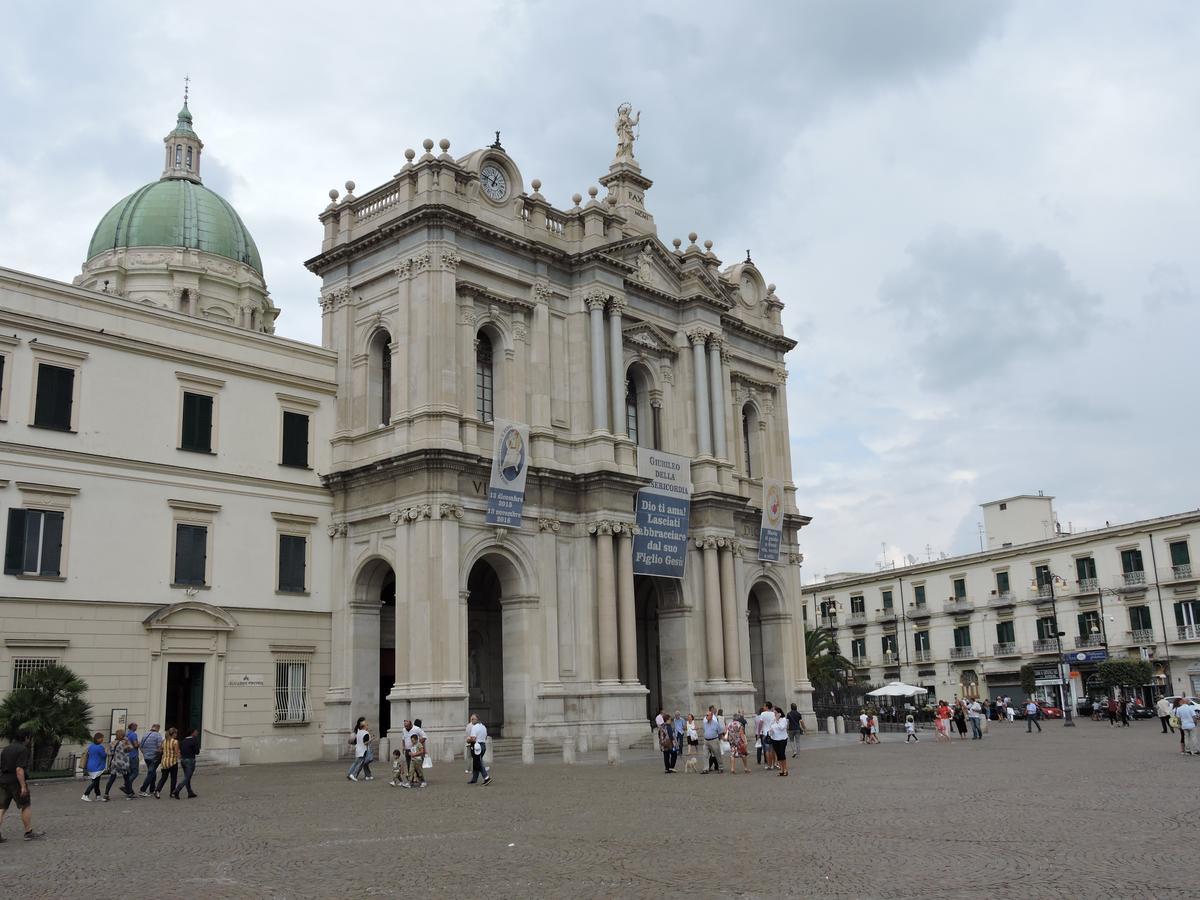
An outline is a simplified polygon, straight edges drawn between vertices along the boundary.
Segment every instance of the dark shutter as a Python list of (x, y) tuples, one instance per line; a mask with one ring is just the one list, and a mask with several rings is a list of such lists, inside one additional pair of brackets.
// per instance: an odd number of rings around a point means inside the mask
[(13, 508), (9, 510), (4, 565), (4, 574), (19, 574), (23, 573), (24, 555), (26, 510)]
[(214, 399), (209, 396), (184, 392), (183, 411), (180, 447), (185, 450), (200, 452), (211, 452), (212, 407)]
[(203, 585), (205, 581), (207, 530), (205, 526), (177, 524), (175, 571), (174, 584)]
[(25, 541), (25, 554), (23, 568), (24, 573), (39, 573), (39, 540), (41, 532), (43, 515), (40, 511), (28, 510), (26, 514)]
[(278, 587), (279, 591), (296, 592), (303, 592), (305, 588), (305, 571), (306, 537), (294, 535), (280, 535), (279, 558), (279, 576)]
[(283, 412), (283, 432), (282, 465), (305, 467), (309, 467), (308, 447), (309, 417), (304, 414), (287, 411)]
[(0, 354), (0, 404), (3, 400), (3, 379), (6, 357)]
[(62, 540), (64, 521), (64, 514), (60, 512), (44, 512), (42, 516), (43, 520), (43, 527), (41, 556), (39, 574), (46, 576), (57, 576), (61, 575), (60, 566)]
[(71, 426), (71, 414), (73, 391), (74, 370), (44, 363), (38, 365), (38, 376), (35, 406), (34, 425), (69, 430)]

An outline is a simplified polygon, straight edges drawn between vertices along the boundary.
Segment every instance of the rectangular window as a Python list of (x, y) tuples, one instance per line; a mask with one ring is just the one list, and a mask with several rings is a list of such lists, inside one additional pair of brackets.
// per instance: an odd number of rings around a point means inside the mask
[(966, 588), (966, 583), (964, 578), (957, 578), (953, 580), (954, 599), (958, 600), (965, 599), (967, 595)]
[(30, 510), (14, 508), (9, 510), (4, 566), (5, 574), (17, 575), (60, 576), (64, 519), (64, 513), (59, 511)]
[(275, 665), (275, 723), (303, 723), (309, 721), (310, 711), (308, 675), (308, 660), (304, 658), (285, 658), (276, 658)]
[(1052, 616), (1042, 617), (1037, 620), (1037, 635), (1039, 640), (1054, 640), (1057, 636), (1058, 629), (1056, 619)]
[(866, 656), (865, 642), (865, 638), (855, 638), (851, 640), (851, 656), (856, 659)]
[(304, 414), (285, 410), (283, 414), (282, 465), (304, 468), (309, 468), (309, 416)]
[(882, 607), (885, 612), (891, 612), (893, 609), (893, 592), (890, 590), (884, 590), (881, 595), (882, 601)]
[(1012, 621), (997, 622), (996, 629), (996, 639), (998, 643), (1005, 644), (1015, 643), (1015, 627)]
[(204, 586), (206, 582), (208, 527), (201, 525), (176, 523), (175, 561), (173, 583), (179, 585)]
[(997, 593), (1002, 595), (1010, 593), (1010, 586), (1009, 573), (1005, 571), (995, 573), (995, 580)]
[(183, 395), (183, 405), (180, 449), (188, 451), (208, 453), (212, 452), (213, 396), (185, 391)]
[(12, 686), (14, 690), (22, 687), (28, 675), (38, 670), (57, 664), (58, 660), (53, 658), (16, 658), (13, 662), (13, 673)]
[(72, 430), (72, 410), (74, 391), (75, 369), (46, 363), (39, 363), (38, 368), (34, 415), (34, 426), (68, 431)]
[(1174, 567), (1190, 565), (1190, 555), (1187, 541), (1183, 540), (1179, 541), (1173, 541), (1169, 545), (1171, 564)]
[(1078, 580), (1082, 582), (1097, 579), (1095, 562), (1092, 557), (1080, 557), (1075, 560), (1077, 576)]
[(915, 585), (913, 589), (914, 591), (914, 605), (918, 607), (924, 607), (926, 604), (926, 594), (924, 585)]
[(1121, 550), (1121, 558), (1122, 570), (1123, 574), (1140, 573), (1144, 571), (1141, 551), (1137, 548)]
[(970, 625), (955, 626), (953, 633), (954, 647), (960, 649), (972, 647), (971, 638)]
[(1048, 565), (1037, 565), (1035, 568), (1035, 576), (1036, 584), (1039, 589), (1046, 588), (1050, 586), (1052, 582), (1052, 576)]
[(895, 657), (897, 654), (897, 649), (896, 636), (888, 634), (881, 637), (881, 649), (885, 656)]
[(303, 593), (306, 589), (306, 563), (307, 541), (303, 535), (279, 534), (279, 557), (278, 590), (284, 592)]
[(1151, 612), (1149, 606), (1143, 605), (1130, 607), (1128, 611), (1130, 630), (1135, 631), (1148, 630), (1152, 628)]
[(0, 352), (0, 420), (6, 418), (3, 412), (4, 408), (4, 402), (6, 396), (4, 376), (7, 358), (8, 357)]
[(865, 614), (865, 604), (864, 597), (860, 595), (856, 596), (851, 596), (851, 615)]
[(1098, 611), (1093, 610), (1077, 614), (1078, 632), (1079, 638), (1087, 638), (1101, 635), (1100, 617)]
[(1179, 627), (1195, 626), (1200, 625), (1200, 601), (1193, 600), (1174, 603), (1174, 608), (1176, 623)]
[(914, 647), (917, 651), (928, 652), (930, 649), (930, 639), (928, 630), (923, 630), (914, 632)]

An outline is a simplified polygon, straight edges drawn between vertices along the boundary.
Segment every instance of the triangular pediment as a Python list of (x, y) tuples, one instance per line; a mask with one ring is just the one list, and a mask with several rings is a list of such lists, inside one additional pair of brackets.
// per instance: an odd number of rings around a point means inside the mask
[(633, 271), (626, 277), (626, 281), (668, 294), (678, 295), (680, 277), (678, 260), (656, 237), (643, 235), (640, 239), (628, 242), (614, 254)]
[(671, 337), (663, 330), (648, 322), (635, 322), (623, 327), (623, 338), (625, 343), (647, 350), (658, 353), (672, 356), (676, 355), (677, 350)]

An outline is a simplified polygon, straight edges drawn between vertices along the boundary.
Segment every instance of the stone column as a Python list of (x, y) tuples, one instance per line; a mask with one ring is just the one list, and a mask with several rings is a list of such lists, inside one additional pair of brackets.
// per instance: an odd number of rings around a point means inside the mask
[(726, 676), (731, 680), (737, 679), (740, 668), (739, 653), (738, 602), (734, 569), (733, 546), (733, 539), (719, 539), (719, 572), (722, 621), (724, 644), (724, 664)]
[(613, 522), (601, 521), (591, 526), (590, 532), (596, 535), (596, 564), (597, 568), (596, 589), (598, 620), (597, 637), (600, 681), (616, 682), (619, 676), (617, 620), (617, 608), (614, 585), (613, 542)]
[(585, 302), (589, 311), (591, 332), (591, 395), (593, 411), (593, 424), (595, 432), (608, 430), (607, 418), (608, 410), (603, 312), (606, 301), (606, 297), (603, 292), (596, 290), (588, 294)]
[(724, 377), (722, 367), (722, 339), (715, 335), (710, 338), (708, 345), (709, 357), (709, 367), (714, 455), (719, 459), (728, 459), (726, 440), (726, 410), (724, 386)]
[(703, 557), (706, 643), (709, 681), (720, 681), (725, 679), (723, 628), (717, 541), (712, 537), (707, 537), (697, 541), (698, 546), (702, 547)]
[(697, 455), (702, 457), (711, 456), (712, 452), (709, 397), (708, 392), (708, 381), (705, 354), (705, 343), (708, 333), (703, 329), (695, 329), (687, 334), (693, 349), (693, 372), (695, 388), (695, 399)]
[(617, 539), (617, 604), (619, 635), (620, 673), (622, 682), (633, 684), (638, 683), (636, 648), (636, 618), (635, 613), (632, 534), (631, 525), (619, 523)]
[(626, 436), (625, 399), (625, 382), (622, 321), (626, 301), (619, 297), (612, 297), (609, 306), (609, 357), (611, 389), (612, 431), (614, 435)]

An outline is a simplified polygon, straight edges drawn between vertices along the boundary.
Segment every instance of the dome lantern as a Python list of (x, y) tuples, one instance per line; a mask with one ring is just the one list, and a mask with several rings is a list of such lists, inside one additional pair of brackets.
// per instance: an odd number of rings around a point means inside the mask
[(164, 137), (165, 153), (162, 178), (179, 178), (201, 183), (200, 170), (200, 160), (203, 144), (192, 127), (193, 119), (188, 106), (188, 81), (185, 77), (185, 88), (183, 105), (179, 111), (175, 128)]

